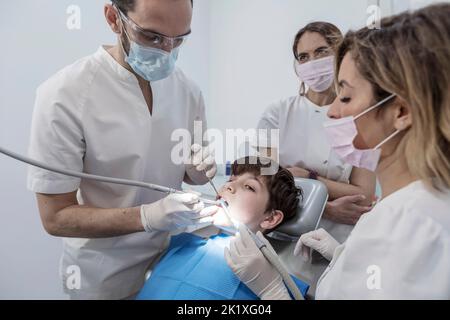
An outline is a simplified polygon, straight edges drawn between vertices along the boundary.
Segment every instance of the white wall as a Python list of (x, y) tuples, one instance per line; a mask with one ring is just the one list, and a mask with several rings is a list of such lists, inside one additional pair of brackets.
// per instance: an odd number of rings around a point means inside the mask
[(210, 76), (209, 72), (210, 60), (210, 49), (211, 45), (209, 29), (210, 27), (210, 15), (211, 5), (210, 0), (194, 0), (194, 13), (192, 27), (192, 35), (180, 53), (180, 57), (177, 65), (199, 85), (203, 92), (207, 104), (209, 101), (209, 90)]
[[(296, 94), (298, 85), (292, 66), (291, 44), (296, 31), (306, 23), (316, 20), (323, 20), (335, 23), (344, 31), (362, 26), (366, 21), (367, 1), (355, 0), (338, 1), (332, 0), (195, 0), (193, 29), (194, 34), (182, 52), (179, 64), (202, 88), (208, 105), (207, 114), (210, 126), (221, 129), (253, 127), (266, 106), (273, 101)], [(59, 69), (79, 58), (94, 52), (100, 45), (114, 42), (115, 38), (108, 28), (103, 16), (103, 6), (106, 0), (17, 0), (0, 2), (0, 38), (2, 42), (0, 53), (0, 144), (21, 153), (27, 153), (30, 123), (36, 86)], [(41, 225), (33, 194), (26, 190), (26, 167), (0, 155), (0, 299), (28, 298), (33, 299), (64, 298), (58, 276), (58, 261), (61, 249), (61, 241), (47, 236)], [(82, 17), (81, 30), (69, 31), (66, 27), (67, 7), (73, 4), (80, 6)], [(410, 1), (394, 0), (381, 0), (385, 6), (394, 12), (408, 8)]]
[[(1, 129), (0, 144), (21, 153), (27, 153), (31, 115), (36, 86), (62, 67), (96, 50), (100, 43), (113, 40), (107, 29), (102, 16), (102, 1), (82, 0), (84, 1), (50, 0), (37, 1), (17, 0), (15, 1), (2, 1), (0, 5), (0, 37), (2, 41), (2, 49), (0, 53), (0, 125)], [(58, 280), (58, 261), (61, 249), (61, 241), (47, 236), (43, 230), (36, 207), (34, 196), (26, 190), (26, 167), (0, 156), (0, 174), (2, 181), (0, 185), (0, 197), (2, 205), (0, 211), (0, 298), (63, 298), (61, 286)], [(78, 31), (68, 31), (66, 27), (66, 9), (71, 4), (78, 4), (82, 11), (82, 29)]]

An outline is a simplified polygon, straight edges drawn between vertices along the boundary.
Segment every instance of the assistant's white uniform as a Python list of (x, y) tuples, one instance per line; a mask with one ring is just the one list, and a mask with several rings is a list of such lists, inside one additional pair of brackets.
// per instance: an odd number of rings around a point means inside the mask
[(450, 189), (438, 194), (419, 180), (385, 198), (373, 210), (362, 217), (350, 235), (346, 243), (337, 248), (330, 266), (320, 279), (316, 293), (316, 299), (450, 299)]
[[(280, 165), (284, 167), (298, 167), (316, 171), (322, 177), (338, 182), (349, 183), (350, 176), (352, 171), (352, 166), (346, 164), (332, 151), (324, 130), (323, 123), (329, 119), (327, 115), (330, 106), (317, 106), (305, 97), (296, 96), (275, 103), (268, 107), (264, 113), (258, 125), (258, 129), (279, 129), (279, 157)], [(301, 258), (296, 259), (295, 263), (299, 272), (298, 276), (312, 285), (312, 292), (320, 276), (328, 265), (328, 261), (321, 259), (312, 264), (304, 262)], [(338, 224), (323, 218), (320, 227), (324, 228), (341, 243), (346, 240), (353, 226)], [(259, 146), (264, 147), (270, 144), (271, 140), (260, 139)]]
[[(185, 165), (174, 164), (171, 158), (172, 148), (181, 141), (171, 141), (171, 136), (175, 129), (187, 129), (193, 137), (194, 120), (201, 120), (206, 128), (204, 101), (200, 90), (178, 69), (166, 79), (151, 84), (153, 93), (153, 116), (149, 111), (136, 77), (113, 59), (102, 46), (94, 55), (85, 58), (62, 70), (39, 87), (34, 112), (29, 155), (38, 160), (55, 166), (92, 174), (143, 181), (180, 189), (185, 175)], [(64, 287), (72, 298), (95, 299), (121, 299), (136, 293), (143, 285), (145, 272), (149, 265), (165, 248), (168, 237), (167, 233), (150, 233), (141, 233), (107, 239), (64, 239), (64, 249), (60, 267)], [(102, 208), (126, 208), (154, 202), (166, 195), (143, 189), (108, 184), (67, 177), (30, 167), (28, 179), (28, 187), (32, 192), (48, 194), (62, 194), (79, 190), (78, 197), (79, 204)], [(81, 273), (81, 290), (69, 290), (66, 286), (66, 281), (72, 271), (69, 266), (79, 266)]]

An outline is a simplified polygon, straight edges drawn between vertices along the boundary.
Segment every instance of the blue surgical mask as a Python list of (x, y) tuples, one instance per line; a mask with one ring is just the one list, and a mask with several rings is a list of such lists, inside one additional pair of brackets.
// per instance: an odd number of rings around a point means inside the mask
[(123, 31), (130, 44), (130, 49), (127, 55), (123, 42), (121, 40), (121, 46), (125, 56), (125, 60), (135, 72), (137, 74), (147, 81), (152, 82), (162, 80), (170, 76), (170, 74), (174, 71), (179, 52), (179, 47), (173, 49), (169, 52), (154, 47), (144, 46), (132, 41), (124, 26), (128, 20), (124, 14), (116, 7), (123, 25)]
[(179, 48), (175, 48), (170, 52), (155, 48), (142, 46), (134, 42), (130, 41), (130, 49), (129, 54), (126, 56), (125, 60), (136, 73), (147, 81), (158, 81), (167, 78), (174, 71), (179, 52)]

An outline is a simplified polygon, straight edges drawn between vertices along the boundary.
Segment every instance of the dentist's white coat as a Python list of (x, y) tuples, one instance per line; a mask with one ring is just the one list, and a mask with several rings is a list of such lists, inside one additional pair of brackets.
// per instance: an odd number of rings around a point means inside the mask
[(315, 299), (450, 299), (450, 190), (440, 193), (432, 191), (422, 182), (418, 181), (387, 197), (376, 206), (373, 211), (363, 216), (353, 230), (346, 243), (337, 248), (330, 266), (320, 278)]
[[(153, 111), (151, 115), (135, 76), (116, 62), (102, 46), (95, 54), (82, 59), (63, 69), (39, 87), (34, 112), (29, 154), (33, 158), (55, 166), (97, 175), (143, 181), (180, 189), (185, 175), (185, 164), (172, 162), (172, 152), (180, 151), (180, 139), (184, 132), (193, 136), (194, 120), (201, 120), (206, 129), (204, 101), (200, 90), (178, 69), (166, 79), (152, 83)], [(104, 239), (65, 239), (60, 268), (62, 283), (66, 292), (74, 299), (122, 299), (137, 293), (143, 285), (147, 268), (167, 247), (168, 233), (147, 233), (143, 232), (124, 236)], [(80, 204), (101, 208), (127, 208), (155, 202), (166, 195), (153, 191), (90, 181), (63, 176), (31, 167), (28, 178), (28, 188), (35, 193), (60, 194), (78, 191), (77, 197)], [(68, 287), (72, 274), (73, 266), (79, 267), (82, 287)]]

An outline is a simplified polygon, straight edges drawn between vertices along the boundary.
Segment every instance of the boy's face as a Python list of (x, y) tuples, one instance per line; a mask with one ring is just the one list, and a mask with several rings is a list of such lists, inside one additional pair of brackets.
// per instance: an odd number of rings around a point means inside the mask
[[(232, 176), (229, 181), (220, 189), (219, 194), (229, 205), (229, 211), (232, 218), (248, 226), (253, 232), (267, 230), (272, 228), (279, 224), (283, 218), (281, 211), (266, 212), (269, 199), (269, 192), (262, 176), (256, 176), (250, 172), (239, 176)], [(228, 221), (222, 209), (215, 216), (215, 225), (225, 226), (229, 225)]]

